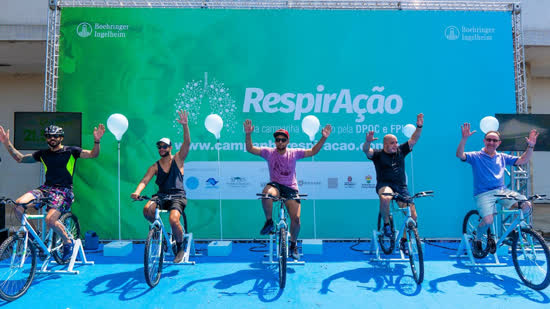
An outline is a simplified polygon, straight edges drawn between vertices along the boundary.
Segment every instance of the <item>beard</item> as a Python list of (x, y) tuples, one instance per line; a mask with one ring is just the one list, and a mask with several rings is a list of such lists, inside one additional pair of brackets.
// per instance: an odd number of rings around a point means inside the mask
[(164, 154), (160, 154), (161, 157), (166, 157), (170, 155), (170, 152), (165, 152)]
[(60, 141), (56, 140), (51, 140), (47, 142), (50, 147), (53, 148), (57, 147), (60, 143)]

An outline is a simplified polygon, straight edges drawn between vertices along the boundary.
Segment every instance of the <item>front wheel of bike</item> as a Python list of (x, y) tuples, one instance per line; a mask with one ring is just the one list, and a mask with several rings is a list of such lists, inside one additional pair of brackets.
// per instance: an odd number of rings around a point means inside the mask
[(377, 224), (379, 234), (378, 237), (378, 241), (380, 246), (382, 250), (385, 254), (391, 254), (395, 247), (395, 237), (393, 217), (391, 214), (389, 217), (389, 221), (392, 232), (391, 238), (384, 235), (383, 226), (384, 228), (384, 221), (381, 213), (379, 213), (378, 220), (378, 226)]
[(278, 258), (279, 268), (279, 283), (280, 289), (284, 289), (286, 284), (287, 266), (287, 231), (283, 226), (279, 231), (279, 241), (278, 248), (279, 254)]
[(512, 257), (515, 268), (521, 280), (529, 287), (536, 290), (542, 290), (549, 286), (550, 282), (550, 251), (541, 235), (529, 228), (522, 228), (520, 235), (514, 238), (514, 242), (512, 248)]
[[(477, 227), (482, 219), (477, 210), (470, 210), (466, 215), (463, 222), (463, 226), (462, 230), (463, 234), (467, 234), (469, 237), (470, 246), (472, 249), (472, 253), (475, 258), (480, 259), (485, 258), (489, 253), (491, 249), (491, 246), (494, 242), (488, 240), (492, 235), (491, 230), (492, 229), (488, 228), (486, 234), (477, 237)], [(474, 246), (474, 239), (481, 240), (482, 247), (477, 249)]]
[(12, 235), (1, 244), (0, 249), (0, 297), (7, 301), (12, 301), (22, 296), (29, 288), (33, 280), (36, 270), (36, 249), (31, 241), (27, 241), (27, 246), (25, 249), (25, 242), (24, 238), (20, 238), (16, 235)]
[(424, 276), (424, 268), (423, 253), (421, 244), (417, 229), (414, 227), (408, 227), (407, 231), (409, 251), (409, 259), (412, 273), (414, 279), (417, 284), (421, 284), (423, 280)]
[[(58, 221), (62, 223), (69, 238), (72, 238), (73, 240), (80, 239), (80, 227), (78, 219), (73, 213), (69, 212), (62, 215), (58, 220)], [(61, 265), (69, 262), (69, 260), (62, 260), (63, 252), (63, 240), (58, 234), (54, 232), (52, 238), (52, 243), (51, 252), (57, 264)]]
[(148, 285), (152, 288), (158, 284), (160, 280), (162, 269), (164, 256), (163, 243), (163, 236), (160, 227), (154, 225), (150, 230), (145, 244), (144, 261), (144, 266), (145, 278)]

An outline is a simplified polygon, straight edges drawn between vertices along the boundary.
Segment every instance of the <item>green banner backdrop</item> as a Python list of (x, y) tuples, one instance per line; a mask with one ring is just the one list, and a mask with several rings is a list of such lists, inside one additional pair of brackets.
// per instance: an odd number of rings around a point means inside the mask
[[(298, 163), (298, 177), (301, 191), (310, 194), (310, 199), (303, 202), (301, 237), (340, 238), (370, 237), (377, 221), (378, 202), (374, 189), (376, 177), (372, 164), (360, 150), (367, 130), (375, 130), (380, 143), (385, 134), (394, 133), (400, 142), (407, 141), (400, 129), (408, 123), (414, 124), (418, 113), (425, 114), (425, 127), (420, 140), (406, 162), (410, 191), (435, 190), (435, 198), (418, 200), (420, 234), (427, 237), (455, 237), (460, 234), (462, 218), (473, 205), (471, 168), (457, 159), (454, 154), (460, 138), (460, 123), (471, 122), (476, 129), (484, 115), (515, 112), (515, 96), (511, 16), (508, 12), (368, 11), (334, 10), (274, 10), (62, 8), (57, 111), (83, 112), (83, 148), (92, 149), (92, 128), (114, 113), (123, 113), (129, 120), (129, 128), (121, 143), (122, 234), (124, 239), (143, 239), (149, 227), (142, 215), (143, 202), (132, 202), (130, 196), (148, 167), (160, 158), (154, 143), (162, 137), (169, 137), (179, 146), (182, 140), (181, 126), (175, 121), (178, 108), (189, 111), (192, 145), (185, 167), (185, 183), (189, 201), (186, 211), (191, 231), (199, 238), (220, 238), (220, 214), (225, 238), (257, 238), (264, 219), (260, 204), (254, 197), (270, 179), (264, 160), (244, 151), (243, 120), (251, 119), (256, 128), (252, 141), (273, 146), (272, 132), (282, 126), (289, 130), (294, 147), (311, 147), (310, 138), (302, 131), (301, 120), (308, 115), (317, 115), (322, 125), (329, 123), (335, 128), (323, 149), (314, 159), (308, 158)], [(106, 132), (98, 159), (78, 161), (75, 182), (76, 201), (73, 210), (80, 218), (83, 230), (95, 230), (103, 238), (118, 238), (117, 181), (117, 144), (112, 134)], [(204, 126), (204, 118), (211, 113), (219, 114), (224, 122), (219, 145)], [(482, 134), (478, 133), (470, 139), (467, 150), (481, 149)], [(156, 190), (153, 179), (144, 193), (153, 194)]]

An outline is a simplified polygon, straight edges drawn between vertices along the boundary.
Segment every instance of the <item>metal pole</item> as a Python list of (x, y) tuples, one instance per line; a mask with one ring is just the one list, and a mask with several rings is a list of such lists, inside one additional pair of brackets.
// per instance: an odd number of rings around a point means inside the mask
[(118, 141), (118, 223), (119, 237), (119, 241), (121, 241), (121, 209), (120, 190), (121, 192), (120, 185), (120, 160), (120, 141)]
[[(219, 203), (220, 223), (220, 239), (223, 240), (223, 222), (222, 217), (223, 219), (222, 212), (222, 205), (221, 194), (221, 190), (222, 189), (218, 190), (219, 196)], [(221, 171), (220, 154), (220, 150), (218, 146), (217, 148), (218, 160), (217, 158), (218, 164), (218, 176), (221, 182)], [(217, 143), (219, 143), (219, 139), (218, 138)]]

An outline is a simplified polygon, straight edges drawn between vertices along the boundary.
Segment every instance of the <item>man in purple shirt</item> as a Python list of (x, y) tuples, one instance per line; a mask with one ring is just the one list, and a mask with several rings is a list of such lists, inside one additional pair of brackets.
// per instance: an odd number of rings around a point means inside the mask
[[(464, 152), (465, 145), (468, 138), (477, 131), (470, 131), (471, 127), (469, 123), (465, 123), (461, 126), (462, 134), (462, 138), (459, 144), (456, 152), (456, 156), (463, 161), (469, 163), (472, 167), (474, 179), (474, 197), (478, 211), (482, 220), (478, 225), (475, 237), (474, 246), (474, 250), (481, 250), (482, 243), (480, 239), (482, 235), (486, 233), (487, 229), (493, 222), (493, 217), (496, 212), (496, 202), (507, 208), (518, 205), (514, 200), (498, 200), (495, 194), (507, 194), (519, 197), (525, 197), (514, 191), (507, 189), (504, 183), (504, 174), (506, 165), (519, 165), (526, 164), (531, 158), (538, 135), (537, 130), (531, 130), (529, 136), (526, 140), (528, 146), (525, 152), (519, 157), (497, 152), (496, 150), (501, 143), (500, 134), (496, 131), (490, 131), (485, 134), (484, 141), (484, 146), (481, 151), (471, 152)], [(520, 204), (524, 213), (529, 213), (531, 208), (531, 203), (527, 201)]]
[[(298, 194), (298, 187), (295, 169), (297, 160), (316, 155), (321, 149), (332, 129), (330, 125), (326, 125), (322, 131), (322, 138), (310, 149), (288, 149), (289, 139), (289, 133), (283, 129), (279, 129), (274, 133), (276, 148), (256, 147), (252, 145), (251, 134), (255, 128), (250, 120), (244, 121), (244, 128), (246, 135), (246, 150), (251, 153), (257, 155), (262, 156), (268, 163), (270, 175), (270, 181), (263, 190), (262, 194), (269, 194), (273, 196), (281, 196), (285, 198), (292, 198)], [(291, 221), (290, 232), (291, 236), (290, 243), (290, 250), (292, 258), (299, 259), (299, 255), (297, 245), (297, 239), (300, 228), (300, 216), (301, 208), (299, 200), (287, 200), (285, 204), (287, 208)], [(266, 220), (265, 224), (260, 233), (264, 235), (274, 231), (274, 224), (272, 218), (272, 211), (273, 201), (269, 199), (263, 199), (262, 204)]]

